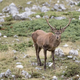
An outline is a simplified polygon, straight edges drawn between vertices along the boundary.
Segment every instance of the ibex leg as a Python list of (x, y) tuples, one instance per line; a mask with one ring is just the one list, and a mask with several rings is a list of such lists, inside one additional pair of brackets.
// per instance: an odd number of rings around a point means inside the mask
[(39, 47), (37, 47), (37, 57), (38, 65), (41, 66), (42, 65), (41, 62), (39, 55), (39, 54), (41, 50), (41, 48)]
[(46, 69), (46, 61), (47, 57), (46, 54), (47, 50), (44, 49), (44, 62), (45, 60), (44, 65), (44, 69)]
[(53, 65), (53, 69), (55, 69), (55, 63), (54, 56), (54, 52), (55, 50), (52, 51), (52, 55)]

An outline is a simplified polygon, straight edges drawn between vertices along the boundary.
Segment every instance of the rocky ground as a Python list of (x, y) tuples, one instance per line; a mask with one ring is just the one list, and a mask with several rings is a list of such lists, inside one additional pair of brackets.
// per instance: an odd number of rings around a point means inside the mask
[[(34, 18), (30, 17), (30, 15), (35, 14), (38, 12), (43, 13), (45, 13), (49, 11), (55, 12), (54, 11), (61, 12), (65, 11), (64, 12), (74, 11), (78, 11), (79, 12), (80, 11), (79, 4), (80, 1), (78, 0), (56, 0), (58, 1), (54, 0), (54, 1), (51, 0), (47, 1), (49, 0), (41, 1), (43, 0), (39, 1), (35, 0), (34, 2), (32, 1), (23, 2), (25, 3), (25, 7), (22, 5), (18, 3), (18, 4), (14, 1), (11, 3), (12, 2), (8, 3), (9, 4), (8, 5), (4, 7), (3, 5), (6, 4), (7, 4), (7, 2), (3, 0), (1, 0), (0, 3), (2, 6), (1, 6), (0, 21), (0, 22), (4, 22), (5, 20), (4, 19), (5, 17), (9, 17), (11, 15), (12, 16), (14, 20), (23, 20), (27, 19), (31, 20)], [(41, 16), (40, 15), (36, 15), (35, 19), (36, 18), (41, 18)], [(21, 6), (18, 6), (19, 5)]]

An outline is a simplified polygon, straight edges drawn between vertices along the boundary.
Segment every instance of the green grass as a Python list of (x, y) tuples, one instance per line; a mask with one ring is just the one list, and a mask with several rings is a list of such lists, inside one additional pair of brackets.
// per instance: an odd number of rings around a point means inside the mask
[[(35, 80), (39, 79), (37, 80), (42, 80), (42, 76), (46, 77), (45, 78), (45, 79), (52, 80), (52, 78), (55, 74), (57, 76), (59, 80), (64, 80), (69, 78), (68, 76), (67, 78), (65, 74), (65, 78), (61, 78), (61, 75), (63, 75), (63, 71), (67, 70), (65, 68), (66, 66), (70, 67), (70, 62), (71, 63), (75, 63), (76, 64), (72, 59), (68, 59), (65, 55), (64, 58), (64, 60), (61, 60), (63, 59), (56, 56), (54, 57), (58, 59), (55, 60), (56, 65), (55, 63), (56, 67), (56, 70), (53, 70), (52, 66), (50, 69), (47, 65), (47, 67), (46, 71), (45, 71), (43, 66), (35, 66), (37, 65), (32, 66), (31, 63), (32, 62), (36, 63), (38, 61), (34, 58), (36, 58), (35, 50), (34, 47), (30, 46), (32, 44), (32, 40), (30, 36), (30, 38), (26, 37), (18, 37), (19, 41), (18, 43), (16, 40), (16, 38), (12, 37), (5, 38), (1, 37), (1, 38), (0, 42), (2, 46), (2, 42), (8, 46), (8, 50), (0, 51), (0, 62), (1, 60), (0, 65), (1, 69), (0, 67), (0, 73), (4, 72), (8, 69), (10, 69), (12, 73), (12, 74), (16, 75), (16, 79), (18, 80), (22, 79), (20, 80), (23, 80), (24, 77), (21, 75), (21, 71), (24, 70), (28, 72), (28, 73), (32, 75), (32, 78), (28, 79), (31, 80)], [(21, 69), (16, 68), (17, 62), (21, 62), (21, 63), (24, 67), (25, 68)], [(52, 62), (52, 58), (48, 56), (47, 61), (48, 62)], [(43, 55), (39, 56), (41, 57), (41, 60), (44, 65), (44, 57)], [(79, 43), (75, 44), (77, 43), (72, 43), (73, 45), (77, 45), (76, 47), (77, 49), (80, 43), (79, 41)], [(28, 56), (27, 58), (23, 58), (24, 54), (23, 53), (27, 54)], [(15, 49), (19, 50), (17, 51), (18, 52), (14, 54), (13, 51)], [(42, 69), (38, 71), (34, 68), (38, 67)], [(15, 56), (19, 58), (15, 60), (14, 58)], [(61, 43), (60, 47), (64, 44), (62, 43)], [(10, 77), (12, 80), (11, 76), (8, 78), (10, 80)], [(6, 80), (8, 79), (6, 78), (2, 78)], [(61, 65), (62, 67), (64, 69), (61, 69)], [(4, 43), (7, 42), (8, 42), (8, 44)], [(30, 44), (29, 45), (29, 46), (26, 45)], [(80, 59), (80, 58), (76, 57), (79, 59)], [(68, 68), (70, 69), (72, 68)], [(72, 77), (74, 77), (73, 75)], [(67, 72), (66, 73), (67, 75)]]
[[(25, 36), (23, 37), (27, 36), (31, 36), (31, 34), (35, 31), (39, 29), (43, 30), (47, 32), (50, 32), (51, 31), (50, 28), (46, 22), (46, 20), (44, 19), (38, 19), (30, 21), (25, 20), (27, 21), (22, 21), (12, 24), (8, 24), (2, 23), (3, 25), (4, 30), (1, 30), (2, 35), (3, 35), (7, 34), (5, 35), (9, 37), (12, 36), (16, 35), (21, 36)], [(80, 26), (80, 21), (76, 19), (74, 20), (72, 20), (71, 23), (67, 28), (63, 34), (62, 32), (62, 36), (61, 39), (64, 40), (69, 41), (73, 41), (73, 42), (77, 40), (80, 40), (80, 28), (79, 24)], [(59, 20), (51, 19), (49, 20), (50, 24), (54, 27), (55, 25), (57, 29), (59, 29), (61, 25), (62, 28), (66, 26), (68, 24), (69, 20), (67, 19), (63, 20)], [(9, 23), (11, 23), (10, 21)]]

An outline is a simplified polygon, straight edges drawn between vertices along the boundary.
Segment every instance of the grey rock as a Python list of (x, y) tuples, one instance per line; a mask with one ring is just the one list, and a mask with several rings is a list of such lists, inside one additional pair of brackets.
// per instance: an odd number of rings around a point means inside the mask
[(13, 36), (16, 38), (18, 38), (18, 36), (16, 35)]
[(7, 7), (3, 8), (2, 12), (4, 13), (8, 13), (10, 10), (9, 6), (5, 6)]
[(65, 6), (63, 5), (65, 4), (60, 4), (59, 6), (62, 10), (66, 10)]
[(73, 1), (71, 1), (70, 0), (69, 5), (77, 5), (77, 3)]
[(10, 11), (9, 12), (13, 17), (13, 19), (15, 15), (18, 14), (19, 14), (19, 12), (15, 4), (13, 3), (12, 2), (9, 6)]
[(46, 12), (50, 10), (50, 9), (45, 6), (44, 6), (41, 8), (41, 12)]
[(0, 0), (0, 4), (2, 1), (4, 0)]
[(28, 3), (27, 1), (27, 4), (31, 4), (32, 2), (33, 1), (29, 1)]
[(72, 56), (67, 56), (67, 58), (72, 59), (74, 57)]
[(55, 4), (53, 8), (56, 10), (60, 9), (59, 8), (59, 5), (57, 4)]
[(13, 50), (13, 53), (17, 53), (17, 51), (15, 50)]
[[(12, 78), (14, 78), (17, 76), (13, 75), (12, 74)], [(16, 79), (14, 79), (14, 80), (15, 80)]]
[(38, 6), (37, 5), (33, 5), (32, 8), (32, 10), (38, 10)]
[(31, 12), (31, 8), (26, 7), (25, 10), (27, 12)]
[(76, 11), (80, 12), (80, 8)]
[(33, 66), (37, 66), (39, 64), (32, 62), (31, 65)]
[(1, 78), (5, 77), (5, 73), (4, 72), (0, 74), (0, 78)]
[(2, 37), (7, 38), (7, 36), (5, 35)]
[(50, 4), (48, 2), (44, 2), (46, 3), (42, 4), (42, 6), (46, 6), (50, 7)]
[(4, 14), (0, 13), (0, 17), (1, 16)]
[(11, 70), (9, 68), (5, 73), (5, 77), (9, 77), (11, 74)]
[(71, 55), (78, 56), (78, 50), (75, 50), (73, 49), (69, 51), (70, 56)]
[(0, 33), (0, 38), (2, 35), (2, 33)]
[(68, 47), (68, 45), (66, 44), (64, 45), (62, 46), (64, 47)]
[(25, 75), (26, 80), (27, 79), (31, 78), (31, 76), (28, 72), (23, 70), (21, 73), (24, 77)]
[(40, 15), (36, 15), (36, 18), (41, 18), (41, 16)]
[(80, 63), (80, 61), (79, 60), (75, 60), (76, 63)]
[(59, 48), (58, 47), (55, 51), (55, 55), (60, 56), (58, 57), (63, 57), (64, 55), (63, 51)]
[(42, 17), (44, 18), (49, 18), (49, 16), (47, 15), (45, 16)]
[(23, 66), (24, 65), (17, 65), (16, 68), (21, 68), (22, 70)]
[(28, 58), (29, 56), (28, 55), (24, 55), (23, 58)]
[(18, 39), (14, 39), (18, 42), (21, 40)]
[(4, 22), (5, 20), (2, 18), (0, 18), (0, 22)]
[(36, 67), (35, 69), (37, 70), (41, 70), (43, 68)]
[(56, 4), (53, 6), (54, 10), (61, 11), (66, 10), (65, 6), (63, 5), (65, 4)]
[(66, 17), (53, 17), (58, 20), (66, 19)]
[(21, 62), (17, 62), (16, 64), (21, 64)]
[(52, 80), (58, 80), (56, 76), (55, 77), (54, 75)]

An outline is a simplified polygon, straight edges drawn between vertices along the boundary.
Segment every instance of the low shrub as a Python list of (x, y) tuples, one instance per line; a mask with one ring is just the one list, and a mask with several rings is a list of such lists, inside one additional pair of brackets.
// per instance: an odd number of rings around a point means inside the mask
[(4, 51), (8, 50), (8, 46), (3, 44), (0, 44), (0, 51)]
[(25, 43), (15, 44), (13, 45), (13, 49), (15, 49), (17, 51), (25, 51), (27, 47), (27, 43), (23, 42)]
[(6, 17), (5, 20), (5, 21), (9, 21), (13, 20), (12, 16), (8, 16), (10, 17)]
[(80, 2), (79, 1), (78, 6), (80, 6)]
[(79, 65), (75, 63), (70, 63), (65, 72), (64, 75), (65, 76), (69, 77), (74, 76), (78, 74), (80, 75), (80, 65)]

